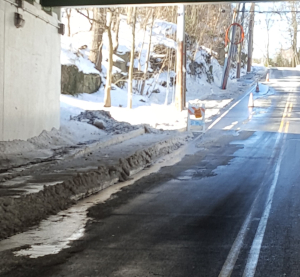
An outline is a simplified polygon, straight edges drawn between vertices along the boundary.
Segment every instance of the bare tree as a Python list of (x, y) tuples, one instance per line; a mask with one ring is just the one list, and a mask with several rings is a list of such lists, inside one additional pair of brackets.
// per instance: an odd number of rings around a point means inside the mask
[(197, 5), (186, 5), (186, 14), (185, 12), (186, 25), (185, 30), (194, 41), (196, 46), (194, 50), (198, 49), (198, 46), (205, 45), (214, 51), (218, 52), (220, 45), (224, 49), (224, 35), (225, 31), (231, 22), (232, 13), (232, 9), (231, 4), (214, 4), (206, 5), (201, 4)]
[(145, 87), (145, 83), (147, 78), (148, 67), (150, 56), (151, 45), (152, 37), (152, 32), (155, 16), (155, 12), (153, 8), (151, 10), (151, 23), (150, 27), (149, 42), (146, 57), (144, 71), (144, 76), (142, 85), (140, 94), (144, 94), (143, 93)]
[(112, 11), (109, 9), (108, 8), (107, 14), (107, 18), (106, 29), (108, 34), (109, 46), (109, 50), (108, 65), (107, 72), (105, 89), (104, 98), (104, 107), (111, 107), (111, 93), (110, 95), (111, 88), (112, 76), (113, 58), (113, 45), (111, 27), (112, 29)]
[(270, 30), (274, 24), (273, 15), (272, 13), (265, 13), (265, 21), (267, 34), (266, 49), (266, 66), (269, 66), (270, 60), (269, 48), (270, 34)]
[[(75, 9), (78, 13), (85, 16), (89, 22), (90, 23), (90, 27), (89, 31), (92, 31), (93, 27), (93, 23), (94, 23), (93, 19), (90, 14), (90, 9), (88, 8), (82, 8), (78, 9)], [(85, 30), (81, 30), (72, 34), (72, 37), (82, 32), (88, 32)], [(86, 16), (85, 14), (86, 11)]]
[[(92, 28), (93, 34), (93, 38), (92, 45), (89, 58), (94, 64), (95, 62), (95, 67), (100, 71), (102, 70), (101, 66), (102, 60), (102, 45), (103, 35), (106, 29), (106, 9), (100, 8), (94, 8), (93, 11), (93, 20), (92, 20), (94, 23)], [(90, 16), (89, 19), (91, 19)]]
[(82, 14), (86, 12), (86, 16), (85, 16), (89, 22), (90, 24), (90, 30), (88, 31), (92, 31), (93, 23), (94, 23), (93, 19), (90, 14), (90, 9), (88, 8), (82, 8), (78, 9), (79, 8), (75, 9), (78, 13), (82, 15)]
[(113, 28), (112, 28), (114, 32), (114, 42), (113, 51), (116, 52), (118, 48), (119, 44), (119, 37), (120, 21), (120, 13), (119, 9), (116, 9), (114, 12), (114, 17)]
[[(290, 41), (290, 45), (293, 52), (293, 56), (291, 62), (293, 67), (295, 67), (298, 63), (299, 65), (299, 60), (297, 48), (298, 32), (298, 25), (300, 22), (300, 18), (299, 7), (300, 5), (298, 1), (288, 1), (281, 3), (281, 4), (277, 10), (276, 13), (280, 15), (281, 19), (284, 19), (287, 23), (288, 26), (286, 30), (289, 36), (284, 38)], [(285, 12), (288, 11), (290, 12)]]
[(69, 8), (65, 10), (66, 12), (67, 19), (68, 33), (69, 38), (71, 35), (71, 26), (70, 21), (72, 9), (70, 8)]
[(147, 13), (147, 15), (145, 19), (143, 21), (141, 25), (142, 25), (143, 31), (143, 36), (142, 45), (139, 53), (138, 62), (138, 71), (141, 71), (141, 58), (143, 47), (144, 46), (146, 30), (149, 18), (153, 12), (153, 9), (149, 9)]
[(299, 3), (297, 2), (289, 1), (287, 4), (290, 9), (291, 9), (290, 24), (289, 30), (291, 35), (291, 46), (293, 51), (292, 66), (293, 67), (295, 67), (298, 63), (299, 65), (299, 61), (297, 53), (297, 41), (298, 27), (297, 16), (299, 9)]

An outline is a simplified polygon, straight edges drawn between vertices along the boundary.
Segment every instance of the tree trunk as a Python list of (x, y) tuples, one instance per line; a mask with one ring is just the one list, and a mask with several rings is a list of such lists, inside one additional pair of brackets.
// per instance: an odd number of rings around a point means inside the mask
[(170, 75), (170, 67), (172, 63), (172, 50), (174, 49), (170, 48), (172, 49), (168, 49), (167, 55), (168, 63), (167, 81), (167, 88), (165, 102), (165, 103), (163, 104), (168, 105), (169, 91)]
[(92, 45), (89, 58), (94, 64), (95, 62), (95, 66), (100, 72), (101, 70), (102, 58), (102, 42), (103, 34), (105, 30), (106, 22), (106, 12), (104, 9), (94, 8), (93, 11), (93, 16), (95, 21), (94, 21), (92, 29), (93, 33), (93, 38)]
[[(214, 26), (211, 32), (212, 32), (212, 35), (216, 34), (215, 33), (216, 28), (219, 21), (219, 20), (221, 13), (221, 8), (218, 13), (217, 18), (216, 18)], [(210, 53), (212, 56), (212, 50), (214, 42), (212, 38), (210, 45), (210, 49), (211, 53)]]
[[(197, 44), (202, 45), (202, 43), (203, 37), (205, 33), (207, 30), (208, 24), (205, 24), (203, 30), (202, 28), (202, 32), (200, 34), (198, 42), (200, 42)], [(209, 22), (210, 18), (210, 5), (208, 5), (207, 10), (207, 17), (206, 22)]]
[(66, 9), (67, 20), (68, 24), (67, 22), (68, 28), (68, 35), (70, 38), (71, 34), (71, 31), (70, 20), (72, 9)]
[(139, 53), (138, 62), (138, 71), (141, 71), (141, 57), (144, 44), (145, 37), (146, 31), (146, 25), (148, 24), (145, 24), (144, 27), (144, 31), (142, 44), (141, 49)]
[[(241, 64), (241, 56), (243, 44), (243, 42), (241, 42), (238, 46), (238, 54), (237, 71), (236, 78), (240, 78)], [(244, 19), (245, 7), (245, 3), (243, 3), (242, 13), (241, 20), (241, 25), (243, 28), (244, 23)]]
[(150, 55), (151, 46), (152, 36), (152, 32), (154, 21), (155, 13), (154, 15), (154, 10), (152, 7), (152, 17), (150, 29), (149, 42), (147, 52), (146, 61), (145, 59), (144, 76), (143, 81), (140, 94), (143, 95), (143, 92), (145, 87), (146, 77), (147, 79), (148, 66)]
[(116, 52), (118, 48), (119, 44), (119, 36), (120, 20), (120, 15), (118, 12), (117, 19), (115, 26), (115, 31), (114, 29), (115, 34), (115, 38), (114, 49), (113, 47), (114, 52)]
[(266, 49), (267, 47), (266, 51), (267, 49), (266, 60), (267, 60), (266, 63), (267, 66), (268, 68), (270, 59), (269, 54), (269, 30), (267, 30), (267, 42)]
[(132, 43), (130, 61), (129, 73), (128, 84), (128, 103), (127, 107), (131, 109), (132, 107), (132, 84), (133, 78), (134, 62), (135, 44), (135, 34), (136, 16), (136, 7), (133, 7), (132, 10)]
[(112, 13), (113, 12), (109, 11), (107, 13), (107, 28), (109, 43), (109, 51), (108, 64), (106, 82), (105, 88), (104, 103), (104, 107), (111, 107), (111, 93), (110, 95), (111, 87), (112, 76), (113, 58), (113, 44), (111, 31), (112, 17)]
[[(232, 31), (230, 35), (231, 39), (230, 38), (231, 42), (229, 43), (228, 52), (228, 56), (224, 63), (224, 69), (222, 81), (221, 87), (222, 85), (222, 89), (226, 89), (231, 66), (231, 61), (234, 53), (235, 47), (234, 41), (235, 43), (236, 26), (232, 26)], [(240, 5), (240, 3), (238, 3), (234, 12), (233, 17), (232, 23), (236, 22), (238, 17)]]
[(147, 24), (150, 17), (152, 13), (152, 9), (149, 9), (147, 13), (147, 15), (144, 21), (143, 28), (143, 36), (142, 45), (139, 53), (138, 62), (138, 71), (141, 71), (141, 59), (142, 51), (144, 46), (146, 31)]
[(175, 106), (177, 111), (182, 111), (184, 107), (184, 91), (185, 89), (183, 79), (184, 78), (183, 73), (184, 68), (183, 67), (184, 60), (183, 55), (184, 51), (185, 31), (185, 7), (183, 4), (179, 4), (178, 7), (177, 29), (177, 57), (176, 62), (177, 60), (176, 75), (176, 85), (175, 102)]
[(132, 7), (130, 6), (128, 7), (127, 8), (127, 24), (130, 25), (132, 21), (131, 16), (132, 18)]
[(296, 16), (297, 16), (295, 7), (295, 3), (293, 3), (292, 13), (292, 17), (293, 33), (293, 37), (292, 46), (293, 52), (292, 67), (296, 67), (297, 63), (297, 31), (298, 33), (297, 26), (297, 20)]
[(251, 72), (252, 62), (253, 43), (253, 37), (254, 21), (254, 17), (255, 3), (252, 3), (251, 6), (250, 11), (249, 28), (249, 32), (248, 49), (248, 56), (247, 67), (247, 71), (248, 73)]

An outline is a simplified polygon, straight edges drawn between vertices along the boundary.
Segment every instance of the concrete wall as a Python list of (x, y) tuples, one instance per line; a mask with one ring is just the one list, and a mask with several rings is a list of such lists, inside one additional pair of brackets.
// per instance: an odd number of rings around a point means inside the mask
[[(60, 36), (57, 28), (50, 24), (57, 26), (58, 22), (57, 17), (49, 15), (42, 11), (39, 4), (32, 5), (25, 2), (24, 10), (20, 9), (9, 3), (4, 0), (0, 0), (0, 141), (4, 141), (16, 139), (20, 139), (24, 140), (38, 135), (44, 130), (50, 130), (54, 127), (59, 129), (60, 117), (60, 82), (61, 76), (60, 53)], [(16, 28), (14, 24), (14, 13), (17, 11), (22, 14), (25, 21), (24, 27), (20, 28)], [(33, 15), (39, 15), (40, 19)]]

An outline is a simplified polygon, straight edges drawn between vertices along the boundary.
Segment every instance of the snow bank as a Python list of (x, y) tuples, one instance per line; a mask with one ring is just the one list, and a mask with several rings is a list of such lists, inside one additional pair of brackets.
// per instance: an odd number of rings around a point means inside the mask
[[(39, 192), (23, 195), (17, 198), (7, 197), (0, 198), (0, 220), (1, 224), (0, 235), (0, 239), (2, 239), (25, 230), (34, 225), (51, 214), (55, 214), (61, 210), (67, 209), (78, 200), (100, 191), (109, 186), (115, 183), (125, 181), (130, 176), (138, 172), (157, 159), (177, 149), (185, 143), (190, 135), (185, 135), (173, 137), (148, 146), (148, 147), (139, 150), (127, 157), (115, 161), (114, 165), (99, 165), (97, 170), (91, 171), (87, 173), (79, 173), (75, 176), (70, 175), (68, 180), (47, 186), (43, 186)], [(60, 172), (57, 177), (61, 177)]]

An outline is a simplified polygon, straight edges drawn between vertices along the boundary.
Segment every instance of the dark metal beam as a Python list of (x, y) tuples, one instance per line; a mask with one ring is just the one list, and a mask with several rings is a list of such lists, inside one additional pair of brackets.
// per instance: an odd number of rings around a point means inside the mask
[(211, 1), (205, 0), (167, 0), (114, 0), (40, 0), (41, 5), (45, 7), (53, 7), (76, 6), (101, 6), (124, 5), (149, 5), (153, 4), (170, 5), (174, 5), (180, 3), (192, 4), (203, 3), (209, 4), (210, 3), (222, 3), (226, 2), (230, 3), (237, 2), (243, 2), (247, 3), (258, 2), (275, 2), (270, 0), (262, 0), (258, 1), (256, 0), (252, 1), (244, 0), (239, 1), (217, 0), (213, 0)]

